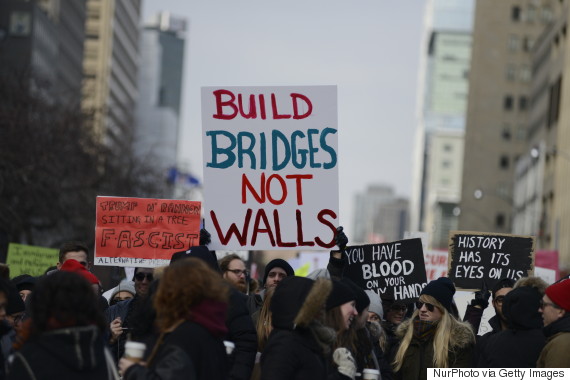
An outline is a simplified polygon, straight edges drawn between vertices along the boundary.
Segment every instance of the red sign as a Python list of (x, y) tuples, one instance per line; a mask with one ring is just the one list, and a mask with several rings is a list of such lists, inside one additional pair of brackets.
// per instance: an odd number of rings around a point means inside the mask
[(192, 201), (137, 198), (107, 197), (97, 197), (95, 252), (95, 265), (153, 267), (168, 264), (173, 252), (184, 250), (199, 244), (199, 234), (201, 210), (201, 203)]

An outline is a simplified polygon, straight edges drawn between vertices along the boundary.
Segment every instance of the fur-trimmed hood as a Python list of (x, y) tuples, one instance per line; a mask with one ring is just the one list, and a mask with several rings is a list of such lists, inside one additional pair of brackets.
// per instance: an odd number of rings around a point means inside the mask
[(332, 289), (332, 281), (325, 279), (318, 279), (315, 281), (301, 277), (290, 276), (281, 281), (275, 290), (271, 303), (270, 308), (272, 312), (272, 325), (277, 328), (292, 330), (296, 327), (308, 327), (323, 309), (327, 299)]
[[(463, 348), (475, 343), (475, 337), (471, 326), (468, 322), (457, 321), (452, 328), (450, 336), (450, 348)], [(402, 322), (396, 329), (396, 336), (401, 340), (404, 336), (408, 328), (413, 328), (412, 319), (407, 319)]]
[(528, 277), (523, 277), (517, 280), (513, 288), (513, 289), (526, 286), (528, 287), (532, 287), (538, 290), (542, 297), (545, 293), (545, 290), (548, 286), (548, 284), (542, 279), (538, 277), (532, 276)]

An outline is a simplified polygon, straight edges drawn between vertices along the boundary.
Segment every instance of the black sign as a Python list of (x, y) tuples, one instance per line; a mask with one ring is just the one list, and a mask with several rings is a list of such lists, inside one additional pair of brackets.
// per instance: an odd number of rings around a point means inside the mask
[(427, 282), (421, 239), (417, 238), (388, 243), (346, 247), (345, 253), (348, 259), (348, 264), (343, 275), (349, 278), (364, 289), (371, 289), (377, 291), (380, 296), (384, 298), (407, 301), (417, 299)]
[(513, 235), (458, 231), (451, 231), (449, 246), (449, 268), (448, 275), (454, 282), (457, 288), (474, 290), (481, 288), (484, 280), (490, 289), (501, 279), (508, 278), (516, 280), (532, 273), (534, 266), (534, 237)]

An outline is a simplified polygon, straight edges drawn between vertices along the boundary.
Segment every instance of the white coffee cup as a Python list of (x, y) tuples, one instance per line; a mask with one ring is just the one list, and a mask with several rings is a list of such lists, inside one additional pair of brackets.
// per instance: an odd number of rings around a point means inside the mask
[(223, 341), (224, 344), (226, 348), (226, 351), (227, 355), (231, 355), (235, 347), (235, 344), (233, 342), (229, 341)]
[(366, 368), (367, 369), (363, 369), (362, 378), (364, 380), (379, 380), (380, 378), (380, 372), (379, 370)]
[(140, 361), (143, 359), (146, 348), (146, 344), (140, 342), (130, 341), (125, 342), (125, 350), (124, 357), (136, 362)]

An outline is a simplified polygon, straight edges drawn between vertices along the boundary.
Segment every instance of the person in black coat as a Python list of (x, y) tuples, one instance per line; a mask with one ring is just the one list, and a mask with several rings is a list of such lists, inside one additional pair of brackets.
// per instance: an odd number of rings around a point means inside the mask
[(542, 318), (539, 312), (540, 302), (542, 296), (536, 288), (528, 286), (523, 286), (514, 289), (505, 296), (502, 307), (502, 311), (507, 322), (507, 329), (490, 336), (479, 358), (477, 365), (484, 368), (531, 368), (536, 367), (536, 363), (542, 349), (546, 343), (546, 339), (542, 331)]
[(192, 258), (178, 261), (166, 269), (159, 283), (154, 302), (161, 334), (151, 354), (146, 360), (146, 366), (124, 357), (118, 363), (125, 380), (146, 379), (171, 379), (226, 380), (228, 375), (228, 361), (223, 339), (227, 332), (225, 321), (227, 308), (228, 290), (222, 279), (201, 260)]
[(98, 305), (96, 296), (90, 284), (77, 273), (59, 271), (41, 279), (31, 296), (31, 318), (24, 323), (23, 330), (27, 332), (22, 337), (28, 337), (22, 348), (10, 357), (8, 366), (7, 380), (33, 380), (72, 379), (93, 380), (116, 379), (118, 375), (110, 355), (104, 344), (103, 334), (106, 324)]

